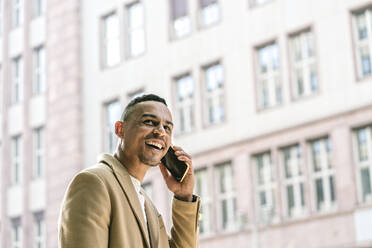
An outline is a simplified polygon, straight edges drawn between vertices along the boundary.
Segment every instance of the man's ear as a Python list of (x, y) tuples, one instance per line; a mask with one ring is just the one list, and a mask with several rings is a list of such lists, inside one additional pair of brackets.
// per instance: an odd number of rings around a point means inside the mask
[(124, 132), (123, 131), (123, 127), (124, 123), (121, 121), (117, 121), (115, 124), (115, 133), (119, 138), (123, 139)]

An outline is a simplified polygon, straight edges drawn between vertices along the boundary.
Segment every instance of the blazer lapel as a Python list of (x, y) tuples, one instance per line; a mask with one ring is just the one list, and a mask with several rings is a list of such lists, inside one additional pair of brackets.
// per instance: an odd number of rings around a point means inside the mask
[(158, 247), (159, 235), (159, 222), (158, 217), (159, 219), (157, 212), (153, 210), (153, 207), (149, 198), (143, 190), (141, 190), (143, 195), (145, 196), (145, 210), (147, 218), (151, 240), (152, 248), (156, 248)]
[(147, 247), (151, 248), (150, 247), (149, 236), (146, 222), (143, 215), (141, 206), (137, 194), (130, 178), (129, 174), (126, 169), (116, 158), (111, 155), (107, 154), (102, 154), (99, 158), (99, 162), (102, 162), (106, 164), (111, 167), (115, 176), (123, 191), (124, 195), (125, 195), (138, 222), (142, 233), (145, 239)]

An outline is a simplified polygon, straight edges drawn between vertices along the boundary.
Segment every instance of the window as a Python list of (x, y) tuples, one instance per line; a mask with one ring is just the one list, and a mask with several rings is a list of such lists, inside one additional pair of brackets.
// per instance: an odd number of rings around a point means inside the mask
[(33, 231), (34, 237), (34, 248), (45, 248), (46, 246), (45, 236), (46, 234), (44, 218), (44, 214), (43, 212), (39, 212), (34, 214), (34, 227)]
[(360, 186), (359, 195), (360, 202), (365, 203), (372, 202), (372, 179), (371, 175), (372, 171), (372, 127), (370, 126), (357, 129), (354, 132), (354, 155), (356, 162), (358, 170), (357, 175), (358, 181)]
[(201, 12), (201, 23), (202, 27), (207, 27), (212, 25), (216, 23), (220, 20), (220, 6), (218, 2), (218, 0), (199, 0), (200, 4)]
[(181, 38), (191, 33), (191, 21), (190, 17), (188, 13), (188, 0), (171, 0), (171, 10), (172, 26), (173, 34), (174, 38)]
[(11, 180), (12, 184), (16, 185), (20, 183), (21, 182), (22, 168), (22, 142), (20, 134), (19, 136), (12, 137), (11, 144), (12, 163), (11, 176)]
[(20, 56), (13, 59), (13, 63), (12, 70), (13, 68), (12, 75), (13, 73), (12, 88), (12, 100), (13, 104), (14, 104), (18, 103), (23, 100), (23, 63), (22, 56), (21, 58)]
[(116, 121), (119, 121), (121, 116), (121, 110), (120, 101), (116, 100), (105, 105), (105, 151), (109, 152), (113, 152), (115, 151), (118, 139), (115, 133), (115, 125)]
[(275, 186), (276, 188), (274, 173), (274, 165), (273, 165), (270, 152), (267, 152), (255, 155), (254, 156), (256, 187), (257, 207), (259, 218), (261, 223), (266, 224), (272, 223), (276, 215), (275, 210)]
[(205, 124), (213, 124), (223, 122), (225, 118), (224, 95), (224, 73), (222, 65), (219, 63), (209, 66), (204, 69), (205, 79)]
[(293, 146), (287, 147), (281, 150), (282, 170), (282, 175), (283, 180), (282, 180), (284, 188), (284, 193), (286, 201), (286, 207), (287, 211), (286, 215), (290, 218), (295, 218), (303, 215), (304, 213), (305, 202), (304, 195), (304, 179), (303, 172), (302, 153), (301, 148), (298, 144)]
[(142, 3), (141, 2), (137, 2), (128, 6), (127, 7), (128, 19), (129, 53), (130, 57), (134, 57), (144, 53), (145, 49), (145, 38), (144, 15), (144, 8)]
[(33, 15), (34, 17), (38, 17), (44, 14), (46, 9), (46, 0), (33, 0), (34, 10)]
[(12, 23), (13, 28), (16, 28), (22, 25), (23, 23), (23, 0), (11, 0), (12, 6)]
[(372, 8), (368, 8), (360, 12), (353, 13), (354, 38), (355, 44), (356, 45), (355, 50), (357, 65), (357, 70), (358, 78), (365, 78), (371, 76), (372, 72), (371, 59), (372, 39), (371, 35), (372, 15)]
[(216, 171), (217, 193), (217, 206), (218, 226), (220, 230), (225, 231), (234, 231), (237, 227), (237, 216), (236, 195), (233, 180), (233, 169), (231, 163), (227, 162), (228, 163), (221, 164), (216, 166)]
[(178, 125), (179, 131), (181, 133), (191, 132), (194, 127), (194, 93), (195, 89), (194, 86), (194, 82), (191, 75), (187, 74), (176, 79), (176, 108), (176, 117)]
[(45, 160), (44, 151), (45, 147), (44, 142), (44, 129), (45, 128), (41, 127), (36, 129), (33, 132), (33, 177), (35, 178), (39, 178), (44, 176), (44, 169)]
[(258, 58), (258, 69), (257, 73), (258, 85), (257, 89), (258, 91), (258, 108), (263, 109), (270, 107), (281, 104), (282, 102), (282, 88), (279, 76), (279, 49), (277, 43), (273, 43), (257, 49)]
[(207, 169), (201, 169), (196, 171), (195, 172), (195, 194), (200, 196), (202, 200), (200, 215), (199, 224), (199, 231), (200, 235), (206, 235), (210, 233), (212, 225), (211, 224), (211, 211), (212, 203), (211, 194), (210, 190), (209, 190)]
[(303, 96), (310, 95), (318, 90), (318, 79), (315, 62), (316, 62), (314, 50), (314, 44), (313, 33), (309, 30), (297, 34), (290, 37), (290, 53), (292, 65), (291, 72), (292, 73), (293, 85), (292, 83), (294, 98), (299, 98)]
[(11, 248), (21, 248), (22, 246), (22, 231), (21, 224), (21, 220), (18, 216), (18, 218), (15, 218), (11, 219), (12, 228), (11, 233)]
[(34, 49), (34, 53), (33, 80), (33, 93), (35, 94), (39, 94), (45, 92), (46, 88), (46, 61), (45, 50), (43, 46)]
[(103, 59), (104, 67), (111, 67), (119, 63), (121, 58), (120, 53), (120, 44), (119, 19), (117, 13), (114, 12), (104, 17), (103, 18)]
[(332, 152), (331, 143), (328, 137), (326, 138), (319, 139), (310, 142), (311, 156), (312, 173), (313, 185), (313, 197), (316, 211), (327, 211), (332, 210), (335, 206), (335, 199), (334, 176), (334, 170), (332, 162)]

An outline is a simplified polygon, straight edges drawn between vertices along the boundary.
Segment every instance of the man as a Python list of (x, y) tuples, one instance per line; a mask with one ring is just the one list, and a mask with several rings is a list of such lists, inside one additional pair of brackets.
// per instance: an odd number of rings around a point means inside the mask
[[(165, 100), (155, 95), (150, 94), (141, 96), (134, 99), (128, 104), (123, 113), (121, 120), (115, 123), (115, 132), (119, 139), (118, 145), (114, 155), (104, 154), (98, 159), (98, 164), (79, 173), (70, 184), (65, 196), (61, 211), (59, 223), (59, 247), (64, 248), (155, 248), (180, 247), (185, 248), (197, 246), (197, 221), (200, 205), (199, 197), (193, 195), (194, 179), (191, 156), (185, 152), (179, 147), (173, 146), (179, 160), (186, 162), (191, 167), (182, 182), (177, 182), (160, 161), (167, 151), (171, 143), (173, 126), (171, 114), (166, 104)], [(140, 183), (144, 177), (148, 169), (158, 165), (168, 189), (174, 193), (172, 208), (172, 215), (173, 225), (170, 238), (166, 233), (162, 218), (151, 201), (140, 187)]]

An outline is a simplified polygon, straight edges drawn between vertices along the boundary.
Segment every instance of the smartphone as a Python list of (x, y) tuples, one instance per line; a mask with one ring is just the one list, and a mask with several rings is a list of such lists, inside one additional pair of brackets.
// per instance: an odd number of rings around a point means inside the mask
[(170, 146), (166, 154), (161, 160), (161, 161), (165, 166), (171, 174), (178, 182), (182, 182), (187, 173), (189, 169), (189, 165), (183, 161), (178, 160), (178, 159), (173, 148)]

